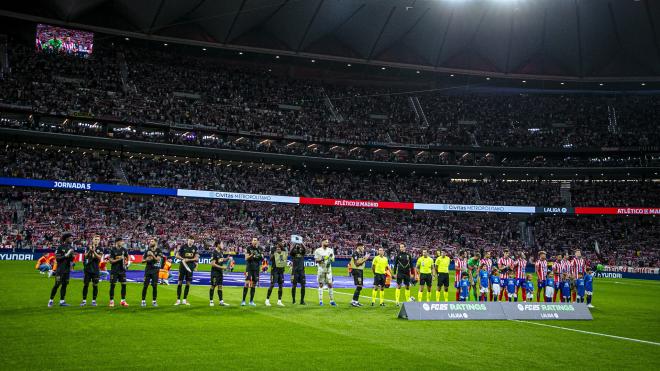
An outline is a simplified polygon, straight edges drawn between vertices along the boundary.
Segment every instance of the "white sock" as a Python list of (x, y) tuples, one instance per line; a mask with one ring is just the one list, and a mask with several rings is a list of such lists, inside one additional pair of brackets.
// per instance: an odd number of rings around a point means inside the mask
[(60, 300), (60, 303), (64, 303), (66, 301), (64, 300)]
[(329, 288), (329, 295), (330, 301), (334, 301), (333, 288)]
[(323, 288), (319, 288), (318, 292), (319, 294), (319, 301), (322, 301), (323, 299)]

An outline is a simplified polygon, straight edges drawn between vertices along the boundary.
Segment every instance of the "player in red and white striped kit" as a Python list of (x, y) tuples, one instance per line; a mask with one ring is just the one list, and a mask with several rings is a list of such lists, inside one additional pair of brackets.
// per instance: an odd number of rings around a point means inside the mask
[[(571, 271), (572, 279), (576, 279), (579, 273), (585, 274), (586, 266), (586, 261), (582, 258), (580, 250), (575, 250), (574, 256), (571, 260)], [(577, 301), (576, 300), (576, 292), (573, 290), (572, 297), (573, 302)]]
[[(568, 258), (568, 255), (566, 255), (560, 260), (559, 265), (560, 270), (559, 268), (560, 273), (559, 278), (559, 287), (561, 287), (561, 283), (562, 283), (564, 279), (562, 278), (565, 272), (565, 274), (570, 277), (568, 278), (570, 281), (571, 267), (571, 263)], [(558, 293), (556, 292), (560, 290), (555, 290), (555, 298), (557, 294)], [(560, 256), (559, 254), (558, 259)]]
[(556, 297), (559, 290), (559, 285), (561, 280), (562, 270), (561, 264), (562, 260), (562, 255), (558, 254), (555, 259), (552, 266), (552, 270), (554, 278), (555, 286), (555, 288), (553, 298), (553, 302), (556, 302)]
[(548, 264), (546, 258), (546, 251), (539, 251), (539, 257), (535, 264), (535, 269), (537, 276), (537, 294), (536, 296), (537, 302), (540, 302), (540, 298), (543, 296), (542, 291), (544, 291), (547, 272), (547, 266)]
[[(492, 267), (493, 263), (490, 251), (485, 251), (484, 256), (480, 261), (480, 266), (482, 265), (486, 265), (486, 269), (488, 273), (489, 279), (490, 282), (490, 276), (492, 271)], [(492, 301), (492, 292), (489, 292), (489, 300)]]
[(459, 284), (461, 280), (461, 274), (467, 271), (467, 261), (465, 257), (465, 251), (459, 251), (458, 255), (454, 257), (455, 271), (455, 280), (454, 285), (456, 289), (456, 301), (459, 301), (460, 295), (460, 289)]
[[(509, 249), (504, 249), (503, 252), (503, 256), (498, 259), (498, 268), (500, 272), (500, 277), (502, 281), (508, 278), (509, 274), (513, 274), (513, 272), (509, 273), (508, 271), (512, 268), (514, 261), (509, 256)], [(508, 295), (505, 290), (501, 290), (498, 300), (502, 302), (502, 296), (504, 295), (505, 300), (508, 300)], [(505, 268), (509, 268), (506, 271)]]
[(516, 292), (515, 301), (518, 301), (519, 289), (522, 288), (523, 292), (523, 301), (525, 301), (524, 297), (525, 295), (526, 270), (527, 261), (524, 256), (523, 252), (519, 252), (516, 254), (516, 258), (513, 263), (515, 273), (516, 283)]

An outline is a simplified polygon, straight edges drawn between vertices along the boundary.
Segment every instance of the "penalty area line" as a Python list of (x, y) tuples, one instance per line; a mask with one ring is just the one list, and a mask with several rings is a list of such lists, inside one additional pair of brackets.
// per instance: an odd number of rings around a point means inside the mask
[(522, 320), (510, 320), (516, 322), (523, 323), (552, 328), (559, 329), (581, 333), (592, 335), (601, 336), (616, 339), (629, 341), (648, 344), (658, 346), (660, 346), (660, 343), (651, 341), (631, 338), (613, 335), (582, 330), (571, 328), (552, 325), (541, 323)]

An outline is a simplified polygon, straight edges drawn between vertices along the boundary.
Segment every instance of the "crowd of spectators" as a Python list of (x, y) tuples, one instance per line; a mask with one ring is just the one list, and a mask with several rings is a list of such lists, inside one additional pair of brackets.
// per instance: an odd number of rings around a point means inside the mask
[(0, 176), (105, 183), (126, 183), (131, 185), (191, 189), (203, 189), (234, 192), (349, 199), (435, 203), (541, 206), (638, 206), (657, 207), (660, 203), (660, 184), (649, 180), (611, 181), (572, 181), (570, 198), (561, 198), (560, 183), (555, 181), (519, 181), (486, 179), (482, 180), (453, 180), (437, 176), (375, 172), (319, 171), (287, 168), (278, 165), (254, 164), (197, 158), (129, 154), (84, 148), (7, 143), (0, 148)]
[[(189, 237), (194, 238), (202, 252), (207, 251), (215, 240), (223, 240), (229, 251), (241, 254), (254, 236), (268, 249), (277, 240), (288, 241), (291, 234), (301, 235), (310, 250), (323, 239), (329, 239), (337, 255), (348, 256), (358, 242), (364, 242), (371, 253), (381, 245), (392, 251), (403, 241), (416, 256), (426, 247), (433, 250), (444, 248), (452, 255), (461, 250), (476, 251), (490, 251), (498, 257), (504, 248), (524, 252), (529, 259), (535, 257), (540, 249), (552, 255), (581, 248), (588, 259), (614, 265), (658, 267), (660, 235), (657, 218), (583, 217), (548, 217), (531, 220), (507, 215), (397, 211), (220, 201), (78, 192), (25, 191), (2, 189), (4, 194), (20, 200), (25, 213), (21, 233), (16, 233), (18, 227), (15, 220), (3, 217), (3, 247), (16, 247), (16, 235), (23, 236), (22, 246), (40, 249), (55, 246), (62, 231), (70, 231), (76, 236), (77, 244), (85, 245), (96, 232), (102, 236), (103, 245), (108, 246), (113, 238), (120, 236), (126, 239), (131, 250), (145, 249), (150, 238), (157, 238), (167, 251), (181, 244)], [(524, 229), (533, 235), (528, 241), (522, 234)]]
[[(81, 114), (92, 117), (116, 119), (133, 124), (155, 122), (173, 125), (200, 125), (228, 132), (246, 131), (258, 134), (292, 135), (323, 142), (343, 141), (349, 143), (399, 143), (411, 145), (438, 145), (557, 148), (648, 146), (658, 143), (657, 123), (660, 119), (660, 101), (654, 96), (639, 95), (519, 94), (447, 94), (443, 91), (408, 92), (403, 88), (361, 87), (313, 80), (299, 80), (271, 73), (264, 67), (240, 66), (212, 58), (194, 57), (168, 51), (100, 43), (95, 46), (94, 57), (88, 59), (36, 53), (30, 47), (11, 42), (9, 59), (13, 70), (0, 83), (0, 103), (28, 107), (36, 112), (56, 114)], [(411, 98), (417, 99), (428, 120), (428, 126), (414, 111)]]

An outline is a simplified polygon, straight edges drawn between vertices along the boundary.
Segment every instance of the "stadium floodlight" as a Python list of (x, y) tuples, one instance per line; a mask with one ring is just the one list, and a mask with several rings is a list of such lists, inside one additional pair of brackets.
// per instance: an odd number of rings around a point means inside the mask
[(203, 52), (204, 51), (208, 50), (206, 48), (202, 48)]
[(381, 67), (381, 70), (386, 70), (386, 67)]
[(346, 65), (349, 67), (353, 66), (349, 63)]
[(643, 81), (641, 84), (641, 86), (645, 86), (646, 85)]
[(278, 59), (281, 57), (278, 55), (276, 55), (275, 58)]
[(162, 45), (167, 46), (168, 46), (168, 43), (165, 43)]
[(418, 74), (420, 74), (420, 71), (418, 70), (415, 72)]
[(239, 55), (243, 55), (243, 52), (241, 51), (238, 52)]
[(125, 37), (125, 41), (129, 41), (130, 39), (127, 37)]
[(603, 83), (599, 83), (599, 86), (603, 86), (604, 84)]
[(454, 77), (454, 74), (450, 74), (450, 77)]

